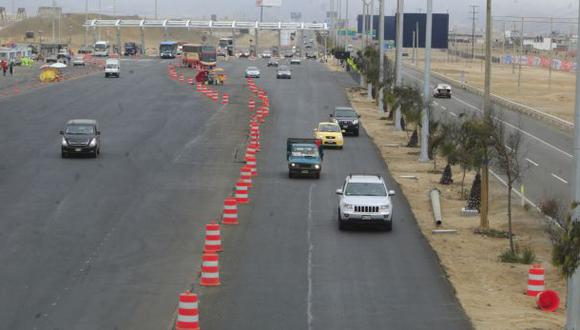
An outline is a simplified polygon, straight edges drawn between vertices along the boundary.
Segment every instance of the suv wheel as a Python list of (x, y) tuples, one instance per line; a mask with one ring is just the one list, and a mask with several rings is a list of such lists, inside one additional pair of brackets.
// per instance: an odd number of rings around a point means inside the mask
[(343, 221), (342, 221), (340, 213), (340, 209), (338, 209), (338, 218), (337, 216), (339, 230), (341, 230), (341, 231), (346, 229), (346, 223), (345, 225)]
[(61, 158), (67, 158), (68, 156), (66, 152), (61, 152)]
[(389, 222), (389, 223), (383, 226), (383, 230), (386, 231), (392, 231), (392, 222)]
[(353, 131), (353, 135), (357, 137), (359, 136), (359, 129), (358, 128)]

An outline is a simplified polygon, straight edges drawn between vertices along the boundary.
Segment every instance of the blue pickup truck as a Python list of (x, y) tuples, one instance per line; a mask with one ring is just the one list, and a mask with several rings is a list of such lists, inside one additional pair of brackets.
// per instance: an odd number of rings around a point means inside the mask
[(313, 176), (318, 179), (321, 173), (323, 156), (323, 150), (321, 142), (319, 139), (304, 138), (287, 138), (287, 157), (289, 173), (289, 177), (292, 178), (300, 176)]

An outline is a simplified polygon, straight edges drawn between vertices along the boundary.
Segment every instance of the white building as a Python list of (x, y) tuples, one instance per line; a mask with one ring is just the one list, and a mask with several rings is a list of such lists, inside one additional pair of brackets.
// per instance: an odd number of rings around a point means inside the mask
[(556, 49), (557, 45), (550, 37), (537, 37), (531, 38), (529, 37), (525, 37), (523, 43), (524, 47), (529, 47), (536, 50), (547, 51), (551, 51), (555, 49)]

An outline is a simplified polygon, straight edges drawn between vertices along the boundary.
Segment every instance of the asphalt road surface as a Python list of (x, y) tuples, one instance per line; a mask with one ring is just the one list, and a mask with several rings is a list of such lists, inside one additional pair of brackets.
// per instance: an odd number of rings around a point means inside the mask
[[(120, 79), (105, 79), (103, 74), (66, 82), (0, 101), (0, 235), (0, 329), (167, 329), (172, 323), (179, 293), (188, 287), (199, 264), (204, 224), (220, 215), (223, 198), (230, 192), (234, 178), (239, 175), (239, 164), (234, 161), (233, 154), (245, 135), (247, 114), (219, 106), (166, 78), (166, 64), (157, 60), (123, 61)], [(102, 133), (102, 155), (97, 159), (61, 159), (59, 130), (71, 118), (93, 118), (100, 121)], [(240, 82), (228, 88), (232, 94), (247, 93)]]
[[(552, 199), (561, 201), (565, 206), (570, 198), (573, 169), (573, 140), (571, 134), (544, 122), (494, 104), (494, 115), (503, 122), (507, 133), (519, 131), (522, 137), (522, 143), (520, 151), (521, 157), (521, 165), (524, 170), (522, 183), (524, 184), (526, 197), (534, 204), (540, 204), (543, 200)], [(462, 113), (469, 117), (475, 115), (481, 115), (482, 98), (467, 91), (454, 88), (452, 99), (434, 99), (432, 111), (436, 117), (457, 120)], [(406, 67), (403, 72), (403, 80), (412, 84), (422, 84), (423, 74)], [(431, 84), (434, 88), (437, 83), (444, 83), (440, 79), (432, 77)], [(495, 171), (499, 175), (501, 171)]]
[[(469, 329), (471, 325), (459, 305), (435, 255), (421, 234), (404, 196), (391, 177), (377, 150), (363, 131), (360, 137), (346, 138), (344, 150), (326, 151), (321, 179), (289, 179), (285, 155), (286, 137), (311, 137), (317, 122), (327, 119), (334, 106), (349, 105), (343, 89), (354, 83), (346, 73), (330, 73), (320, 63), (305, 61), (299, 66), (293, 66), (293, 78), (289, 80), (275, 80), (275, 68), (266, 68), (263, 62), (239, 61), (236, 66), (259, 65), (263, 76), (255, 81), (269, 92), (272, 104), (270, 117), (262, 134), (263, 148), (258, 158), (259, 175), (254, 182), (256, 187), (250, 194), (251, 205), (241, 207), (239, 228), (226, 228), (223, 253), (220, 260), (222, 285), (217, 288), (199, 288), (201, 305), (201, 327), (213, 329)], [(395, 219), (393, 232), (369, 231), (339, 231), (337, 224), (337, 200), (335, 192), (349, 173), (376, 173), (385, 176), (389, 186), (398, 193), (394, 200)]]

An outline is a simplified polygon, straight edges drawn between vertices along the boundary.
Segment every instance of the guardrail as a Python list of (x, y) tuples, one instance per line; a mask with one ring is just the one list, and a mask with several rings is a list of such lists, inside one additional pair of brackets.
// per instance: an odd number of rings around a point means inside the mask
[[(492, 102), (500, 105), (504, 107), (524, 114), (534, 118), (548, 122), (561, 128), (567, 131), (573, 131), (574, 127), (574, 123), (565, 120), (553, 115), (526, 105), (502, 97), (495, 94), (491, 94)], [(483, 91), (477, 88), (436, 72), (432, 72), (431, 74), (439, 79), (448, 83), (457, 88), (466, 90), (476, 95), (483, 96)], [(405, 66), (417, 72), (422, 72), (422, 71), (406, 63)]]
[(233, 21), (210, 21), (180, 20), (120, 20), (88, 20), (82, 25), (87, 28), (105, 28), (109, 27), (120, 28), (125, 28), (129, 27), (136, 28), (175, 28), (198, 29), (246, 29), (273, 30), (298, 30), (321, 31), (328, 31), (328, 25), (325, 23), (286, 22)]

